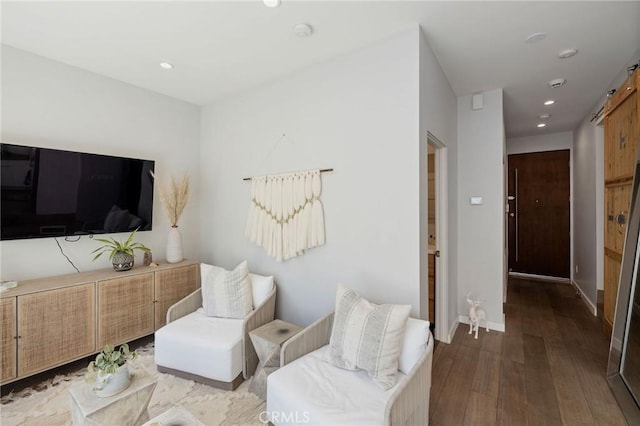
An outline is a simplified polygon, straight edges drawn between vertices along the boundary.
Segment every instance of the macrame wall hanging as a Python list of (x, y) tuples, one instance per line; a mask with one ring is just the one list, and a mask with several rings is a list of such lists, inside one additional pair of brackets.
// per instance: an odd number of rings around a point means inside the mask
[(320, 200), (321, 188), (321, 171), (331, 171), (332, 169), (314, 170), (275, 175), (246, 178), (251, 180), (251, 200), (245, 232), (246, 239), (265, 249), (266, 253), (278, 261), (285, 260), (304, 254), (305, 250), (325, 244), (325, 236), (323, 206)]

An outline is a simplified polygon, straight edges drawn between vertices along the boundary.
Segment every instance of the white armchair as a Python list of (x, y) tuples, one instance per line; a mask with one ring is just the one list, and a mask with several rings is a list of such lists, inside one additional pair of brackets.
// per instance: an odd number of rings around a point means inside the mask
[(253, 274), (249, 274), (253, 291), (254, 309), (243, 319), (235, 319), (212, 317), (205, 315), (202, 308), (202, 292), (200, 288), (169, 308), (167, 315), (167, 324), (155, 332), (155, 361), (159, 371), (186, 378), (227, 390), (234, 390), (244, 379), (248, 379), (254, 372), (258, 363), (258, 357), (247, 333), (252, 330), (274, 320), (276, 291), (272, 277), (266, 277)]
[(334, 316), (333, 312), (311, 325), (285, 343), (281, 352), (281, 368), (270, 375), (267, 384), (267, 411), (271, 423), (278, 426), (295, 424), (316, 425), (428, 425), (428, 420), (434, 340), (429, 330), (429, 322), (408, 318), (403, 347), (400, 357), (400, 368), (396, 385), (385, 391), (375, 384), (365, 371), (349, 371), (334, 366), (326, 361)]

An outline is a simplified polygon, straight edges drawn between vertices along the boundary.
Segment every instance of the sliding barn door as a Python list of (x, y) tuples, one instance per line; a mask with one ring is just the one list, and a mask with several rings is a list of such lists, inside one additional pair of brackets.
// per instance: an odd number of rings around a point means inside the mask
[(570, 155), (568, 150), (508, 155), (509, 230), (509, 271), (514, 272), (553, 277), (569, 278), (570, 272)]
[(630, 203), (637, 148), (640, 139), (639, 108), (638, 104), (640, 100), (637, 94), (637, 81), (640, 76), (637, 72), (618, 89), (614, 95), (607, 103), (605, 121), (605, 228), (604, 267), (604, 311), (603, 315), (605, 334), (610, 335), (614, 317), (622, 257)]

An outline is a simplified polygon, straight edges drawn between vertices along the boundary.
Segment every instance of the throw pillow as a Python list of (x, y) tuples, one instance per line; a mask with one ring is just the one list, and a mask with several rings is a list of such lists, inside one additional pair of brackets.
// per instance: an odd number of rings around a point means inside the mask
[(405, 327), (411, 309), (410, 305), (394, 305), (390, 304), (378, 305), (369, 302), (353, 291), (339, 284), (336, 296), (336, 305), (333, 325), (330, 341), (330, 350), (329, 361), (335, 366), (350, 370), (364, 369), (377, 385), (386, 390), (392, 387), (396, 382), (398, 370), (398, 360), (402, 346)]
[(399, 370), (407, 375), (413, 367), (424, 353), (426, 351), (431, 333), (430, 332), (430, 322), (413, 318), (408, 318), (405, 329), (402, 347), (399, 359)]
[(201, 276), (202, 295), (204, 312), (207, 316), (242, 319), (251, 311), (253, 307), (251, 283), (248, 270), (248, 263), (245, 261), (240, 264), (232, 271), (227, 271), (223, 269), (211, 268), (200, 268), (207, 274)]
[(251, 281), (252, 292), (252, 296), (254, 308), (256, 308), (262, 304), (267, 298), (267, 297), (271, 292), (273, 288), (274, 284), (274, 280), (273, 276), (265, 276), (248, 273)]

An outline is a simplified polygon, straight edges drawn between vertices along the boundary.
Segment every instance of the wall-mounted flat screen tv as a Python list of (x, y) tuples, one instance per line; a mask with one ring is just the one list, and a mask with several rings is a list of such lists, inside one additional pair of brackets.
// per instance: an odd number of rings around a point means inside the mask
[(10, 240), (49, 237), (125, 232), (137, 229), (143, 231), (152, 229), (153, 197), (153, 180), (154, 161), (0, 143), (1, 161), (1, 226), (0, 235), (2, 240)]

